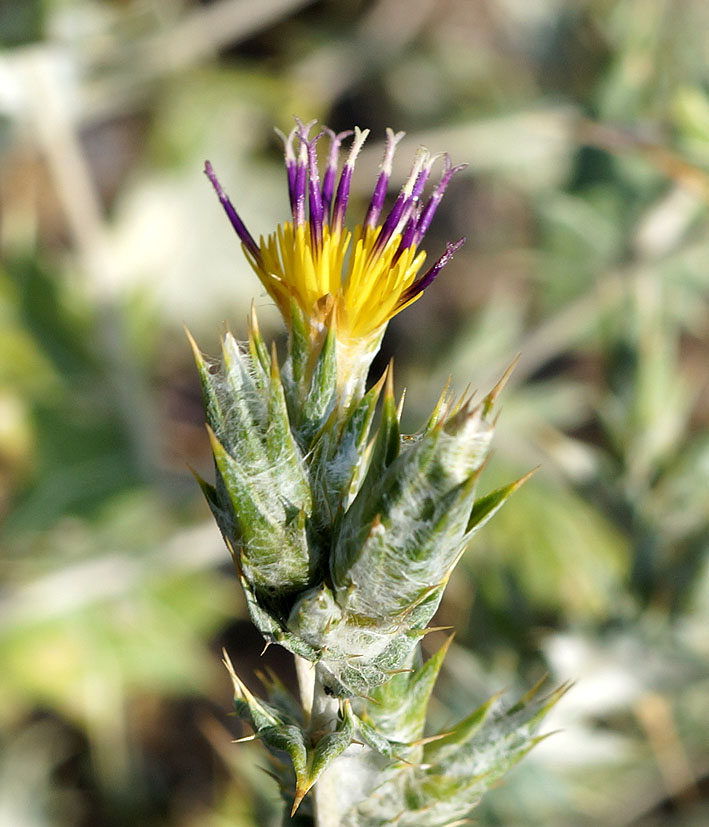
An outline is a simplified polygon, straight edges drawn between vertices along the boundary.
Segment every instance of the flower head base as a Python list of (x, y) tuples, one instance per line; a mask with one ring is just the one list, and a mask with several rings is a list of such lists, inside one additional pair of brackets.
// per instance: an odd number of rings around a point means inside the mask
[[(285, 147), (285, 159), (292, 218), (265, 239), (254, 240), (221, 187), (209, 162), (204, 167), (259, 279), (289, 324), (297, 311), (306, 319), (314, 350), (320, 346), (328, 329), (335, 328), (341, 388), (361, 387), (389, 319), (418, 299), (465, 240), (449, 243), (441, 257), (421, 274), (426, 255), (418, 249), (452, 176), (465, 165), (453, 167), (447, 155), (443, 155), (443, 175), (426, 200), (423, 191), (439, 156), (431, 156), (424, 147), (418, 150), (409, 176), (387, 216), (381, 219), (396, 146), (404, 134), (387, 130), (386, 146), (375, 188), (364, 220), (352, 230), (346, 228), (345, 219), (355, 161), (370, 131), (355, 127), (354, 131), (336, 134), (327, 127), (313, 138), (309, 138), (314, 122), (303, 124), (299, 120), (288, 136), (281, 134)], [(329, 149), (322, 180), (318, 165), (317, 144), (323, 136), (329, 137)], [(343, 140), (353, 134), (353, 140), (337, 181), (338, 160)]]

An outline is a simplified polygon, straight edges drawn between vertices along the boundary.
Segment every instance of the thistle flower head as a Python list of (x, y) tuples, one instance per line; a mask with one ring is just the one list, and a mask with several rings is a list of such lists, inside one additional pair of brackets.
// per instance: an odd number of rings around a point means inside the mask
[[(231, 667), (236, 711), (276, 757), (277, 775), (287, 787), (292, 781), (281, 754), (290, 755), (296, 791), (291, 816), (326, 769), (325, 797), (316, 801), (317, 818), (346, 827), (385, 825), (436, 827), (454, 823), (476, 804), (482, 792), (536, 743), (535, 726), (558, 694), (545, 702), (528, 697), (506, 711), (493, 700), (435, 739), (422, 738), (429, 697), (447, 647), (423, 664), (418, 650), (451, 574), (468, 543), (526, 477), (478, 498), (476, 491), (494, 430), (493, 405), (508, 375), (476, 405), (467, 393), (458, 400), (447, 387), (423, 428), (415, 435), (402, 435), (391, 365), (366, 393), (367, 372), (389, 319), (419, 298), (464, 241), (454, 242), (427, 270), (419, 247), (455, 171), (447, 155), (432, 157), (424, 147), (417, 151), (408, 177), (387, 213), (384, 207), (395, 149), (404, 134), (388, 130), (383, 160), (363, 221), (348, 230), (346, 217), (355, 162), (369, 131), (337, 133), (325, 128), (311, 138), (314, 123), (297, 123), (283, 143), (292, 218), (257, 243), (242, 221), (207, 162), (206, 171), (258, 277), (282, 313), (289, 331), (286, 359), (266, 347), (253, 311), (247, 343), (241, 345), (226, 333), (220, 365), (208, 364), (193, 343), (202, 385), (215, 465), (215, 484), (198, 479), (234, 559), (252, 619), (268, 643), (279, 643), (299, 657), (304, 709), (276, 681), (267, 682), (268, 702), (253, 697)], [(327, 804), (327, 789), (336, 790), (342, 818), (333, 819)], [(442, 158), (443, 174), (424, 197), (434, 165)], [(339, 165), (342, 143), (351, 136), (349, 149)]]
[[(410, 173), (388, 213), (383, 209), (396, 147), (405, 133), (388, 130), (383, 159), (370, 203), (362, 222), (349, 230), (345, 222), (355, 161), (370, 131), (356, 129), (337, 134), (326, 127), (311, 138), (314, 123), (298, 122), (288, 135), (280, 134), (284, 144), (287, 179), (292, 218), (256, 243), (223, 190), (209, 162), (204, 167), (241, 242), (249, 262), (289, 325), (296, 311), (306, 320), (313, 349), (320, 347), (328, 329), (335, 328), (340, 388), (362, 387), (370, 362), (377, 350), (388, 320), (418, 299), (464, 242), (464, 238), (448, 244), (444, 253), (426, 270), (422, 269), (427, 255), (419, 248), (452, 176), (465, 165), (453, 166), (448, 156), (432, 156), (423, 146), (417, 151)], [(442, 158), (444, 172), (427, 197), (423, 196), (435, 163)], [(338, 177), (338, 162), (344, 140), (351, 137), (351, 143)], [(329, 144), (321, 177), (318, 150), (326, 140)]]

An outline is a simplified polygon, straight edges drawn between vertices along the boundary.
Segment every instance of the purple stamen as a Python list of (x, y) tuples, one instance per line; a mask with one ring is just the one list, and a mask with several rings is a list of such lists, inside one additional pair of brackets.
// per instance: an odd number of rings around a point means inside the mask
[(404, 222), (408, 221), (414, 207), (414, 204), (410, 196), (402, 191), (398, 196), (396, 201), (383, 225), (370, 254), (370, 260), (373, 260), (381, 254), (396, 231)]
[(370, 260), (373, 260), (382, 253), (392, 236), (403, 227), (408, 220), (415, 206), (418, 195), (415, 199), (412, 194), (418, 189), (419, 194), (426, 179), (421, 180), (422, 169), (428, 159), (428, 151), (421, 146), (417, 153), (408, 179), (402, 187), (392, 208), (383, 225), (370, 254)]
[(392, 262), (395, 263), (406, 248), (413, 244), (418, 244), (416, 237), (416, 230), (421, 212), (421, 206), (419, 202), (421, 193), (429, 176), (433, 160), (425, 165), (418, 175), (411, 193), (398, 220), (398, 224), (389, 231), (387, 237), (383, 232), (379, 239), (382, 243), (381, 250), (386, 245), (390, 236), (394, 235), (404, 227), (399, 247)]
[(294, 211), (295, 195), (296, 160), (293, 143), (298, 127), (296, 125), (287, 136), (279, 129), (275, 127), (275, 132), (282, 139), (284, 146), (285, 164), (286, 168), (290, 206), (292, 212)]
[(293, 217), (295, 226), (298, 227), (305, 225), (306, 184), (307, 180), (308, 158), (308, 154), (307, 145), (301, 132), (298, 136), (300, 141), (297, 157), (295, 175)]
[(242, 242), (258, 263), (262, 262), (260, 249), (240, 218), (233, 205), (221, 186), (210, 162), (206, 160), (204, 171), (211, 183), (235, 231)]
[(453, 175), (465, 168), (468, 164), (462, 164), (451, 168), (450, 159), (446, 154), (445, 168), (444, 173), (438, 185), (433, 192), (425, 206), (419, 220), (414, 239), (414, 243), (418, 245), (427, 231), (447, 187)]
[(421, 171), (417, 175), (411, 194), (412, 198), (417, 201), (419, 200), (432, 169), (436, 162), (442, 155), (436, 155), (424, 161)]
[(349, 194), (352, 172), (352, 165), (345, 163), (339, 180), (333, 208), (332, 227), (335, 232), (341, 231), (344, 223), (344, 217), (346, 210)]
[(295, 160), (295, 168), (293, 188), (292, 209), (294, 226), (299, 227), (305, 225), (306, 197), (309, 158), (308, 147), (308, 135), (315, 121), (313, 120), (305, 124), (296, 117), (296, 127), (294, 131), (299, 140), (299, 145)]
[(344, 131), (336, 135), (333, 130), (325, 127), (325, 131), (330, 137), (330, 146), (327, 165), (323, 178), (322, 189), (323, 215), (323, 219), (326, 223), (329, 221), (330, 211), (334, 189), (334, 184), (337, 168), (339, 153), (341, 144), (344, 138), (352, 134), (352, 130)]
[(344, 225), (344, 219), (348, 201), (352, 175), (356, 158), (369, 133), (368, 129), (362, 131), (355, 127), (354, 134), (354, 139), (350, 149), (349, 155), (344, 165), (338, 185), (333, 208), (333, 212), (332, 227), (334, 232), (341, 232)]
[(425, 290), (435, 279), (446, 264), (448, 264), (456, 252), (465, 242), (465, 237), (464, 237), (453, 243), (447, 243), (445, 252), (424, 275), (413, 283), (407, 290), (403, 292), (396, 307), (400, 307), (405, 304)]
[(400, 243), (396, 253), (392, 260), (392, 265), (396, 263), (402, 254), (406, 249), (414, 244), (414, 240), (419, 218), (421, 211), (421, 205), (417, 203), (414, 207), (410, 217), (402, 234)]
[(314, 247), (319, 251), (322, 247), (323, 207), (317, 159), (316, 144), (324, 132), (320, 132), (312, 141), (306, 143), (309, 157), (309, 212), (311, 239)]
[(384, 156), (380, 166), (380, 171), (366, 216), (363, 225), (366, 229), (376, 227), (385, 199), (389, 180), (392, 170), (392, 164), (397, 144), (405, 136), (404, 132), (395, 133), (388, 127)]
[(424, 165), (417, 177), (412, 190), (411, 196), (412, 208), (400, 241), (399, 247), (393, 261), (394, 264), (403, 252), (410, 246), (418, 246), (421, 239), (416, 232), (422, 211), (422, 206), (419, 201), (421, 194), (435, 163), (441, 156), (437, 155), (429, 159)]

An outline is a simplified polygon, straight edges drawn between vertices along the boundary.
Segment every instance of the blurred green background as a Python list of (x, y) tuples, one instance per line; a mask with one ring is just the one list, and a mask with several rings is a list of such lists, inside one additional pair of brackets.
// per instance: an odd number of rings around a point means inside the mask
[(408, 386), (405, 427), (416, 430), (450, 374), (455, 386), (487, 389), (519, 351), (521, 359), (503, 401), (495, 454), (482, 482), (489, 489), (540, 464), (539, 471), (476, 540), (456, 572), (436, 621), (458, 630), (438, 688), (435, 716), (444, 727), (501, 688), (517, 693), (548, 671), (551, 683), (577, 681), (546, 724), (559, 732), (539, 746), (475, 812), (476, 824), (518, 827), (686, 827), (709, 824), (709, 7), (706, 0), (213, 0), (1, 0), (0, 5), (0, 544), (0, 827), (242, 827), (277, 824), (280, 802), (258, 744), (235, 745), (229, 679), (219, 663), (222, 645), (257, 690), (259, 668), (292, 675), (288, 657), (274, 646), (262, 657), (226, 552), (188, 469), (211, 474), (198, 385), (182, 327), (186, 322), (206, 352), (214, 354), (225, 323), (241, 337), (253, 295), (268, 339), (282, 331), (201, 171), (209, 157), (253, 234), (267, 233), (288, 214), (281, 148), (271, 128), (289, 129), (294, 113), (343, 130), (355, 124), (373, 129), (355, 175), (355, 195), (363, 204), (372, 187), (386, 126), (407, 130), (393, 177), (400, 181), (419, 142), (470, 165), (450, 186), (426, 246), (434, 258), (447, 240), (467, 235), (467, 244), (424, 298), (391, 324), (378, 367), (396, 353), (398, 387)]

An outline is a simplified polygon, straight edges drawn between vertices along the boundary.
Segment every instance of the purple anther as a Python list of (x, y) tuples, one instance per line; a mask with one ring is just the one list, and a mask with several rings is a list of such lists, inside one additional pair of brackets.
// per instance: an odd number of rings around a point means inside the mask
[(409, 247), (413, 245), (417, 226), (421, 210), (421, 205), (416, 203), (410, 216), (402, 233), (399, 246), (392, 260), (392, 264), (395, 264), (404, 251)]
[(411, 198), (418, 202), (434, 165), (441, 155), (437, 155), (427, 159), (418, 173), (415, 180), (411, 193)]
[(383, 225), (370, 254), (370, 259), (373, 260), (380, 255), (397, 229), (409, 218), (413, 209), (414, 205), (410, 195), (402, 190), (399, 194), (392, 208)]
[(298, 150), (295, 154), (295, 170), (293, 192), (292, 207), (294, 226), (298, 227), (305, 225), (306, 215), (307, 182), (309, 161), (308, 144), (308, 135), (316, 120), (304, 124), (300, 119), (296, 117), (295, 135), (299, 140)]
[(344, 218), (346, 211), (353, 169), (352, 166), (346, 163), (343, 168), (339, 180), (333, 208), (332, 226), (334, 231), (341, 231), (344, 224)]
[(295, 203), (296, 158), (293, 143), (298, 128), (296, 125), (287, 136), (280, 130), (276, 128), (275, 131), (282, 140), (284, 145), (285, 163), (287, 175), (289, 198), (291, 209), (294, 215)]
[(316, 143), (324, 133), (320, 132), (312, 141), (306, 142), (309, 158), (309, 214), (311, 238), (314, 248), (320, 250), (322, 247), (323, 207), (319, 176)]
[(352, 129), (336, 134), (329, 128), (325, 127), (324, 130), (330, 137), (330, 147), (328, 157), (327, 166), (323, 177), (322, 190), (323, 212), (323, 219), (325, 222), (329, 221), (330, 211), (334, 189), (334, 184), (337, 168), (340, 148), (343, 139), (352, 134)]
[(401, 296), (398, 303), (398, 308), (405, 304), (425, 290), (435, 279), (443, 268), (449, 263), (453, 256), (457, 251), (465, 242), (465, 236), (453, 243), (447, 243), (445, 252), (424, 275), (413, 283)]
[(368, 129), (362, 131), (355, 127), (354, 134), (354, 139), (347, 159), (345, 163), (339, 180), (333, 208), (332, 227), (334, 232), (340, 232), (344, 225), (344, 219), (348, 201), (352, 176), (356, 158), (361, 148), (369, 133)]
[(366, 216), (363, 224), (364, 228), (373, 228), (377, 223), (383, 206), (392, 169), (392, 164), (397, 144), (405, 136), (404, 132), (395, 133), (387, 127), (387, 135), (384, 155), (380, 167), (380, 171)]
[(451, 168), (449, 159), (446, 155), (446, 166), (441, 180), (426, 203), (419, 220), (414, 239), (414, 243), (418, 245), (421, 241), (430, 226), (432, 220), (445, 191), (453, 175), (465, 168), (468, 164), (461, 164)]
[(261, 263), (261, 256), (260, 249), (240, 218), (233, 205), (221, 186), (210, 162), (206, 160), (204, 171), (211, 183), (235, 231), (242, 242), (258, 263)]
[(418, 195), (414, 198), (413, 193), (422, 189), (426, 179), (420, 177), (429, 158), (428, 151), (423, 147), (418, 148), (408, 179), (402, 187), (390, 212), (383, 224), (375, 245), (371, 251), (370, 260), (376, 258), (384, 249), (393, 235), (400, 231), (409, 219), (416, 205)]
[(305, 224), (306, 193), (308, 165), (308, 154), (307, 141), (300, 130), (298, 134), (300, 142), (297, 155), (295, 175), (293, 209), (294, 226), (298, 227)]

